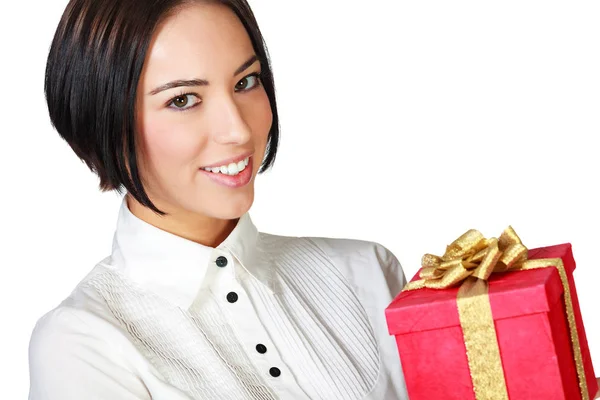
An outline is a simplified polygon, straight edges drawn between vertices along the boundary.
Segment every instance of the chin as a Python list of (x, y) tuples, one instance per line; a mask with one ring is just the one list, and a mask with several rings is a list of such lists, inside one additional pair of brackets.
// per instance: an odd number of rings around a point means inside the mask
[(228, 210), (230, 209), (226, 210), (218, 210), (221, 212), (216, 213), (215, 217), (220, 219), (227, 220), (237, 219), (239, 218), (246, 213), (249, 209), (234, 209)]
[(220, 203), (213, 211), (213, 216), (220, 219), (228, 219), (228, 220), (240, 218), (244, 214), (249, 211), (253, 203), (253, 198), (247, 198), (245, 199), (238, 199)]

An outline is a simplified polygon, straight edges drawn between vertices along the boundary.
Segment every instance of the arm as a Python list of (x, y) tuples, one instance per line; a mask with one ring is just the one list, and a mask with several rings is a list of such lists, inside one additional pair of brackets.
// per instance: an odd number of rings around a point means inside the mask
[(30, 390), (29, 400), (97, 400), (104, 399), (127, 400), (149, 400), (151, 397), (142, 381), (128, 368), (118, 352), (103, 340), (101, 332), (92, 329), (71, 310), (64, 308), (58, 308), (40, 319), (33, 330), (29, 346)]

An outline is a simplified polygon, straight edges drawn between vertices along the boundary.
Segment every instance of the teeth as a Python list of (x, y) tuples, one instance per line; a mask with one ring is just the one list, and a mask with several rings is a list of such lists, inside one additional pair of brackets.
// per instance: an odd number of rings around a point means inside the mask
[(228, 168), (228, 174), (231, 175), (235, 175), (239, 172), (236, 163), (232, 163), (230, 164), (229, 164), (227, 168)]
[(249, 162), (249, 157), (237, 163), (232, 163), (223, 166), (211, 168), (202, 168), (209, 172), (226, 174), (232, 176), (237, 175), (245, 169)]

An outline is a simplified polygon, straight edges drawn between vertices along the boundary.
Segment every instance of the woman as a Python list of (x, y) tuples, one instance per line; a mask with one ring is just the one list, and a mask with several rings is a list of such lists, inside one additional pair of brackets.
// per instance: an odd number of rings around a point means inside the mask
[(101, 190), (126, 190), (119, 212), (111, 255), (100, 261), (64, 301), (38, 321), (30, 340), (30, 399), (175, 399), (407, 399), (395, 341), (387, 332), (383, 311), (406, 281), (395, 256), (380, 244), (359, 240), (279, 236), (258, 232), (248, 213), (253, 202), (255, 176), (274, 165), (279, 133), (273, 78), (264, 41), (251, 10), (245, 0), (195, 1), (71, 0), (64, 12), (49, 53), (46, 78), (46, 94), (52, 123), (77, 154), (99, 177)]

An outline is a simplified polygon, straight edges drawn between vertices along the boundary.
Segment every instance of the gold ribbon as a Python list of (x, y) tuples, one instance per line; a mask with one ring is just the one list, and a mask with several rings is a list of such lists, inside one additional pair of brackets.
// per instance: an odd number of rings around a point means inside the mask
[(422, 268), (418, 280), (408, 283), (402, 291), (415, 290), (424, 288), (439, 289), (449, 288), (461, 283), (457, 296), (457, 305), (476, 400), (509, 400), (488, 293), (488, 279), (492, 273), (554, 267), (558, 270), (564, 292), (565, 307), (581, 396), (581, 400), (589, 400), (584, 368), (567, 274), (561, 258), (527, 260), (527, 250), (514, 230), (509, 226), (498, 239), (494, 238), (487, 239), (478, 231), (473, 229), (466, 232), (448, 246), (444, 255), (440, 257), (432, 254), (425, 254), (422, 259)]

